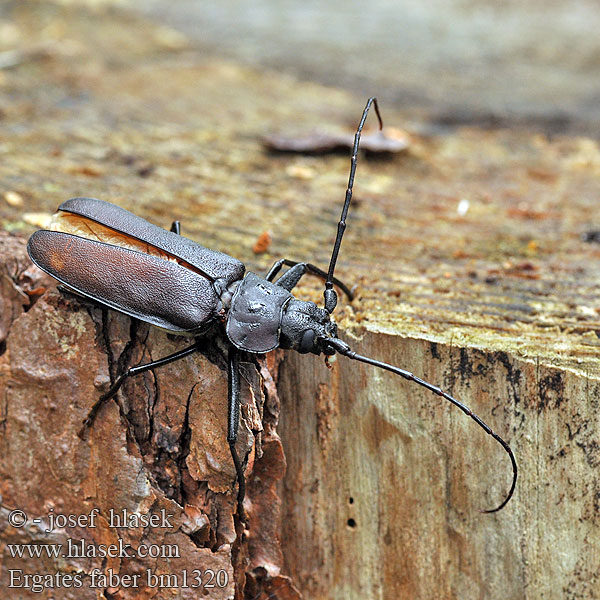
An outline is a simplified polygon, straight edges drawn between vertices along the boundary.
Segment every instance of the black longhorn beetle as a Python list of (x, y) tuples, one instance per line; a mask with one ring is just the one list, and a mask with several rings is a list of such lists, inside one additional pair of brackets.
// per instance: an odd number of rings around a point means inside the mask
[[(240, 352), (263, 354), (277, 347), (332, 357), (336, 352), (349, 358), (387, 370), (424, 387), (454, 404), (501, 444), (510, 457), (513, 473), (510, 490), (500, 506), (482, 512), (492, 513), (501, 510), (513, 495), (517, 477), (517, 465), (509, 445), (466, 406), (439, 388), (398, 367), (358, 354), (337, 336), (337, 327), (331, 316), (337, 304), (336, 285), (352, 300), (352, 293), (334, 274), (352, 195), (360, 137), (369, 109), (374, 106), (381, 130), (382, 122), (376, 99), (369, 98), (355, 135), (348, 186), (327, 273), (310, 263), (281, 259), (275, 262), (264, 278), (246, 271), (242, 262), (223, 253), (208, 249), (180, 235), (179, 222), (174, 222), (169, 232), (110, 203), (90, 198), (74, 198), (61, 205), (50, 230), (39, 230), (28, 241), (29, 256), (36, 265), (76, 293), (116, 310), (176, 334), (200, 337), (216, 322), (224, 328), (228, 346), (228, 441), (236, 471), (238, 484), (238, 515), (244, 521), (243, 501), (245, 494), (244, 466), (235, 448), (238, 431), (240, 404)], [(109, 390), (96, 401), (84, 422), (82, 432), (91, 424), (103, 402), (115, 396), (125, 379), (183, 358), (199, 350), (199, 341), (162, 359), (129, 368), (115, 379)], [(298, 300), (290, 293), (307, 272), (325, 280), (324, 309), (312, 302)], [(284, 265), (290, 268), (274, 282)]]

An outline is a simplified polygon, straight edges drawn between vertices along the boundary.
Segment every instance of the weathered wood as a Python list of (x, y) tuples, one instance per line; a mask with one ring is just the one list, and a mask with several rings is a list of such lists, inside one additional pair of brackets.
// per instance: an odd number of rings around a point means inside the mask
[(329, 375), (317, 361), (291, 355), (281, 366), (282, 427), (288, 469), (284, 483), (284, 532), (286, 565), (295, 582), (300, 582), (307, 597), (342, 598), (596, 598), (598, 589), (598, 475), (599, 381), (581, 374), (509, 355), (502, 351), (487, 351), (383, 334), (366, 333), (356, 344), (361, 353), (385, 358), (444, 385), (508, 439), (517, 457), (520, 473), (515, 498), (500, 512), (492, 516), (478, 512), (496, 506), (507, 491), (511, 473), (509, 460), (498, 446), (461, 413), (424, 390), (340, 358)]
[[(289, 598), (294, 592), (286, 580), (267, 577), (282, 568), (307, 598), (595, 598), (598, 593), (598, 380), (600, 252), (595, 241), (600, 153), (596, 141), (583, 138), (547, 138), (529, 131), (484, 131), (471, 127), (430, 139), (415, 137), (407, 155), (383, 160), (361, 158), (348, 230), (340, 255), (339, 276), (358, 286), (354, 303), (341, 302), (338, 313), (344, 337), (363, 353), (397, 364), (443, 386), (474, 409), (513, 446), (521, 472), (515, 499), (496, 516), (479, 515), (478, 509), (496, 505), (509, 483), (510, 466), (504, 453), (463, 415), (414, 385), (339, 358), (330, 373), (317, 358), (287, 355), (281, 367), (282, 434), (288, 465), (283, 486), (283, 560), (275, 539), (279, 534), (268, 516), (250, 530), (247, 544), (256, 561), (235, 568), (253, 578), (246, 589), (249, 597)], [(3, 132), (0, 176), (5, 190), (19, 193), (23, 204), (3, 203), (0, 211), (7, 229), (30, 233), (37, 213), (49, 213), (67, 197), (87, 194), (116, 202), (167, 228), (173, 218), (182, 219), (184, 233), (206, 246), (229, 252), (260, 273), (280, 255), (326, 265), (345, 188), (348, 166), (347, 156), (300, 157), (265, 154), (260, 144), (261, 134), (337, 127), (352, 131), (365, 100), (202, 56), (174, 34), (118, 12), (87, 13), (46, 5), (17, 8), (11, 15), (22, 45), (41, 37), (50, 50), (43, 64), (36, 59), (2, 72)], [(128, 440), (113, 405), (96, 433), (92, 473), (85, 471), (67, 427), (82, 418), (84, 406), (65, 409), (47, 423), (42, 419), (63, 390), (42, 386), (37, 395), (7, 404), (25, 412), (11, 426), (23, 452), (9, 453), (1, 483), (5, 501), (31, 502), (34, 512), (55, 494), (43, 486), (35, 497), (27, 466), (35, 463), (39, 485), (50, 463), (50, 481), (67, 490), (71, 466), (95, 484), (83, 494), (103, 493), (100, 482), (121, 471), (166, 479), (141, 491), (166, 503), (177, 469), (149, 461)], [(61, 340), (77, 337), (94, 376), (79, 384), (86, 403), (98, 394), (92, 379), (106, 370), (87, 311), (70, 312), (47, 303), (47, 358)], [(194, 433), (216, 434), (215, 410), (222, 414), (224, 381), (211, 364), (201, 360), (155, 376), (160, 380), (180, 372), (191, 389), (214, 371), (210, 405), (195, 402)], [(284, 460), (277, 445), (264, 444), (267, 468), (258, 479), (263, 506), (277, 503), (274, 488)], [(21, 329), (12, 329), (3, 361), (20, 373), (33, 359)], [(194, 446), (196, 468), (189, 489), (207, 480), (209, 438)], [(173, 393), (164, 407), (181, 428), (183, 407)], [(254, 256), (250, 249), (265, 230), (273, 239), (266, 253)], [(175, 346), (158, 333), (149, 333), (148, 343), (167, 352)], [(308, 283), (300, 289), (301, 296), (321, 301), (321, 285)], [(402, 126), (402, 115), (382, 106), (385, 123)], [(130, 332), (119, 317), (114, 322), (123, 344)], [(40, 433), (55, 442), (53, 454), (37, 442)], [(68, 488), (72, 511), (87, 506)], [(42, 314), (41, 303), (12, 326)], [(149, 398), (136, 383), (130, 398)], [(214, 552), (225, 553), (225, 536)], [(141, 418), (146, 405), (132, 406)]]

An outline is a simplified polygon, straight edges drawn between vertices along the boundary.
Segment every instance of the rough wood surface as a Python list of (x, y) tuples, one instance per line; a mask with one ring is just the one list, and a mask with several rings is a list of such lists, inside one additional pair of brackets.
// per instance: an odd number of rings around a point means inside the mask
[[(498, 516), (479, 515), (478, 510), (495, 504), (508, 486), (509, 465), (503, 453), (467, 419), (423, 391), (384, 374), (338, 360), (331, 372), (316, 358), (286, 355), (280, 371), (282, 437), (289, 467), (280, 490), (283, 502), (283, 570), (307, 598), (597, 598), (599, 583), (598, 379), (600, 250), (597, 244), (600, 153), (597, 142), (586, 138), (548, 137), (528, 131), (485, 131), (471, 127), (433, 138), (414, 137), (408, 153), (388, 159), (363, 157), (358, 168), (355, 201), (337, 275), (357, 286), (357, 300), (341, 304), (338, 314), (344, 336), (363, 353), (397, 364), (440, 384), (469, 405), (511, 443), (522, 471), (515, 499)], [(262, 134), (353, 129), (365, 99), (199, 55), (178, 35), (118, 11), (73, 11), (53, 5), (9, 3), (2, 16), (13, 30), (12, 46), (31, 50), (19, 65), (1, 71), (2, 125), (0, 176), (5, 200), (0, 211), (5, 229), (27, 234), (65, 198), (84, 194), (114, 201), (163, 226), (181, 218), (185, 234), (204, 245), (230, 253), (261, 273), (279, 256), (326, 264), (347, 179), (348, 159), (345, 155), (310, 157), (268, 154), (259, 143)], [(28, 500), (27, 472), (19, 454), (7, 461), (1, 487), (5, 503)], [(17, 334), (3, 360), (19, 370), (31, 359), (24, 335)], [(24, 416), (17, 432), (34, 457), (41, 458), (36, 436), (53, 430), (50, 422), (31, 430)], [(55, 451), (74, 452), (67, 425), (82, 417), (60, 407), (55, 428), (63, 433)], [(102, 427), (119, 434), (113, 442), (123, 448), (127, 439), (114, 410)], [(47, 412), (57, 391), (44, 388), (30, 403)], [(260, 597), (289, 598), (290, 585), (276, 582)], [(266, 230), (272, 235), (267, 252), (254, 256), (251, 248)], [(47, 353), (77, 331), (63, 323)], [(184, 367), (193, 382), (201, 381), (209, 363)], [(300, 289), (302, 297), (320, 299), (320, 285), (309, 283)], [(402, 126), (402, 115), (381, 107), (387, 124)], [(92, 322), (86, 320), (83, 349), (95, 344)], [(86, 401), (98, 393), (91, 380), (84, 382)], [(278, 562), (264, 553), (255, 571)], [(128, 449), (126, 458), (132, 469), (144, 466)], [(153, 344), (169, 344), (160, 334), (151, 333)], [(119, 471), (119, 464), (105, 464), (106, 473)], [(56, 472), (57, 482), (70, 476)]]
[(597, 598), (598, 586), (598, 416), (600, 387), (596, 379), (508, 354), (369, 332), (355, 345), (365, 355), (380, 356), (443, 384), (510, 440), (521, 469), (515, 499), (494, 516), (478, 512), (498, 505), (510, 483), (510, 464), (504, 452), (465, 417), (426, 392), (382, 374), (338, 360), (329, 376), (318, 362), (292, 356), (282, 366), (282, 435), (288, 464), (284, 490), (284, 539), (294, 541), (283, 547), (289, 572), (309, 598)]

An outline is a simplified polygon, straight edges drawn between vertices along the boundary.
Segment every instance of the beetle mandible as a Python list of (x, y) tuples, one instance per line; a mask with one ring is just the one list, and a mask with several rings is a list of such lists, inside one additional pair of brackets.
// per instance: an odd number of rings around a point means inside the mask
[[(29, 256), (36, 265), (79, 295), (95, 300), (106, 306), (176, 334), (195, 336), (193, 344), (164, 358), (132, 367), (118, 375), (108, 391), (96, 401), (84, 422), (83, 431), (90, 425), (103, 402), (115, 396), (125, 379), (181, 359), (199, 350), (198, 338), (207, 333), (214, 324), (223, 328), (228, 344), (228, 441), (238, 480), (238, 516), (245, 521), (243, 505), (245, 493), (244, 463), (236, 451), (240, 406), (240, 353), (262, 354), (279, 347), (328, 357), (338, 353), (348, 358), (384, 369), (422, 386), (452, 403), (470, 417), (502, 446), (510, 457), (513, 473), (511, 486), (500, 506), (483, 512), (491, 513), (502, 509), (513, 495), (517, 477), (517, 465), (512, 451), (508, 444), (466, 406), (441, 389), (403, 369), (354, 352), (347, 343), (337, 337), (337, 327), (331, 316), (337, 304), (336, 285), (352, 300), (352, 293), (334, 274), (351, 201), (361, 133), (370, 108), (374, 107), (381, 130), (382, 122), (376, 98), (369, 98), (354, 137), (348, 185), (328, 270), (324, 271), (310, 263), (279, 259), (263, 278), (246, 270), (242, 262), (223, 253), (208, 249), (180, 235), (179, 222), (174, 222), (170, 232), (110, 203), (90, 198), (74, 198), (62, 204), (49, 230), (39, 230), (28, 241)], [(325, 280), (324, 309), (312, 302), (298, 300), (290, 293), (307, 272)], [(284, 266), (290, 267), (275, 281)]]

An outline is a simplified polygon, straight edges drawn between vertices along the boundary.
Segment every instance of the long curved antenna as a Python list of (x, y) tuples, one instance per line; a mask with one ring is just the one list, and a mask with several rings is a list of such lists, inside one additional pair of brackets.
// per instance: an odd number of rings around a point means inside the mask
[(389, 371), (418, 384), (426, 388), (432, 392), (446, 399), (474, 420), (485, 432), (493, 437), (504, 449), (508, 454), (512, 463), (513, 475), (512, 484), (506, 498), (497, 508), (480, 511), (484, 513), (493, 513), (502, 509), (510, 500), (514, 492), (517, 479), (517, 465), (512, 451), (508, 444), (499, 436), (483, 421), (466, 406), (445, 392), (440, 388), (429, 383), (417, 377), (410, 372), (377, 360), (357, 354), (344, 342), (337, 338), (320, 338), (327, 344), (343, 355), (351, 359), (366, 363)]
[(355, 134), (351, 160), (351, 165), (349, 179), (343, 208), (337, 230), (337, 234), (331, 257), (324, 291), (325, 309), (331, 315), (337, 304), (337, 294), (333, 288), (334, 282), (334, 272), (343, 236), (346, 226), (346, 219), (352, 197), (352, 191), (356, 169), (359, 144), (361, 133), (371, 106), (374, 106), (379, 122), (379, 128), (382, 129), (383, 125), (376, 97), (371, 97), (367, 102), (361, 119)]

